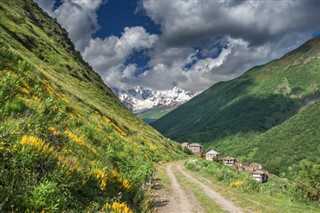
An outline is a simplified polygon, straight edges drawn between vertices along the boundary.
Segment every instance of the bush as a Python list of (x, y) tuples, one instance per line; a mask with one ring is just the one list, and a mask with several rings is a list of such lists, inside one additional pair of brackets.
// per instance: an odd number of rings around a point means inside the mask
[(307, 160), (304, 160), (300, 162), (300, 170), (295, 180), (295, 184), (293, 189), (291, 191), (294, 198), (299, 200), (320, 201), (320, 159), (319, 159), (314, 162), (311, 162)]
[(58, 212), (59, 208), (60, 199), (62, 199), (62, 195), (60, 193), (57, 183), (46, 180), (46, 181), (43, 182), (35, 186), (34, 188), (31, 192), (31, 197), (30, 197), (26, 199), (26, 203), (28, 207), (28, 209), (32, 209), (38, 212), (42, 211), (43, 210), (51, 212)]
[(8, 115), (20, 113), (24, 112), (27, 108), (28, 108), (23, 99), (19, 98), (14, 98), (11, 102), (7, 102), (5, 105), (4, 109), (4, 113)]

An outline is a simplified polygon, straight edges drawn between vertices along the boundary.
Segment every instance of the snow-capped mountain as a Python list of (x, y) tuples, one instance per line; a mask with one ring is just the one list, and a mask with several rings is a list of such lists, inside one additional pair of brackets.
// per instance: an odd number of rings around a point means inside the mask
[(193, 97), (199, 94), (201, 92), (193, 92), (187, 91), (177, 87), (174, 83), (171, 89), (167, 90), (159, 91), (155, 91), (141, 87), (137, 87), (130, 89), (124, 90), (120, 90), (116, 88), (112, 88), (113, 92), (118, 96), (122, 103), (134, 113), (137, 114), (141, 113), (154, 108), (165, 108), (169, 111), (175, 108), (189, 100)]

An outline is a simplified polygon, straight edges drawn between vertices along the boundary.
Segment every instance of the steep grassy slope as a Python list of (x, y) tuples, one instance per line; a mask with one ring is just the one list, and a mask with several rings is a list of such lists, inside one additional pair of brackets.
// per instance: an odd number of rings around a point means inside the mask
[(141, 211), (143, 198), (141, 186), (152, 174), (154, 162), (175, 159), (183, 156), (175, 144), (170, 142), (149, 126), (133, 115), (125, 108), (111, 91), (82, 59), (79, 53), (74, 50), (74, 46), (67, 36), (67, 32), (30, 0), (0, 1), (0, 168), (0, 212), (13, 212), (37, 211), (60, 212), (64, 210), (77, 211), (113, 211), (124, 212)]
[[(294, 51), (287, 54), (282, 58), (271, 62), (265, 65), (253, 68), (238, 78), (227, 82), (220, 82), (185, 104), (151, 124), (165, 135), (174, 139), (201, 142), (212, 145), (224, 155), (232, 155), (249, 160), (259, 160), (274, 172), (284, 171), (289, 166), (308, 156), (312, 159), (319, 151), (318, 125), (319, 121), (317, 104), (313, 107), (307, 105), (313, 102), (317, 102), (320, 95), (319, 87), (320, 83), (320, 38), (318, 37), (306, 43)], [(307, 107), (304, 111), (300, 109)]]

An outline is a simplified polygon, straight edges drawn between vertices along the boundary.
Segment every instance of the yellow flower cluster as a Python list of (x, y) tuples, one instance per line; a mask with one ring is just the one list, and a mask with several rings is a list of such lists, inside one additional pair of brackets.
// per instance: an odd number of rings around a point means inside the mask
[(98, 154), (95, 148), (94, 148), (89, 144), (86, 143), (82, 137), (78, 137), (71, 132), (67, 130), (64, 133), (72, 140), (78, 144), (79, 145), (84, 147), (88, 149), (92, 152), (96, 154)]
[(54, 148), (49, 145), (39, 138), (35, 136), (23, 136), (20, 142), (22, 145), (26, 146), (30, 146), (37, 149), (39, 151), (44, 154), (51, 154), (54, 150)]
[(157, 146), (151, 143), (150, 142), (149, 146), (151, 150), (156, 150), (157, 148)]
[(4, 142), (0, 142), (0, 151), (6, 150), (4, 151), (10, 151), (6, 148), (5, 147), (5, 143)]
[(36, 101), (36, 102), (40, 103), (40, 99), (36, 96), (32, 96), (32, 100)]
[(116, 179), (119, 178), (119, 175), (117, 171), (116, 170), (112, 170), (113, 179), (114, 178)]
[(107, 117), (104, 118), (104, 119), (107, 124), (110, 124), (111, 122), (111, 120)]
[(54, 94), (54, 92), (53, 88), (49, 85), (47, 85), (45, 89), (51, 94)]
[(120, 133), (120, 135), (125, 136), (126, 136), (126, 133), (118, 126), (113, 123), (111, 123), (111, 125), (116, 131)]
[(22, 87), (21, 92), (27, 95), (31, 94), (30, 93), (30, 89), (29, 91), (27, 88), (23, 88)]
[(2, 70), (2, 73), (5, 75), (9, 73), (9, 71), (7, 70)]
[(102, 132), (103, 130), (103, 126), (102, 125), (98, 125), (97, 129), (98, 129), (99, 132)]
[(237, 182), (230, 183), (230, 187), (240, 187), (243, 183), (243, 181), (235, 181)]
[(133, 210), (129, 208), (126, 204), (126, 203), (122, 202), (124, 203), (117, 202), (113, 202), (112, 206), (108, 203), (105, 204), (105, 207), (107, 211), (110, 211), (114, 213), (133, 213)]
[(101, 117), (101, 116), (99, 112), (97, 111), (95, 111), (95, 113), (100, 119)]
[(124, 181), (123, 179), (122, 186), (126, 191), (130, 191), (132, 188), (132, 187), (127, 179), (125, 179)]
[(55, 135), (59, 135), (61, 133), (53, 127), (48, 127), (48, 129), (51, 133)]
[(107, 178), (108, 178), (106, 173), (99, 169), (94, 169), (90, 171), (90, 175), (91, 175), (100, 180), (101, 181), (100, 184), (100, 188), (101, 190), (105, 190), (106, 188), (107, 182)]
[(126, 133), (118, 126), (113, 123), (112, 122), (110, 118), (106, 117), (104, 117), (104, 119), (107, 124), (111, 124), (111, 125), (116, 131), (120, 133), (120, 135), (125, 136), (126, 136)]

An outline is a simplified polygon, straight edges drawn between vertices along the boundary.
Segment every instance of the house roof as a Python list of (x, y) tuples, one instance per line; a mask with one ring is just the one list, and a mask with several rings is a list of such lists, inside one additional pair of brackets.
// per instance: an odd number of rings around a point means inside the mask
[(201, 148), (201, 145), (197, 143), (193, 143), (188, 145), (189, 146), (194, 146), (199, 147), (200, 146)]
[(223, 159), (228, 160), (234, 160), (236, 158), (231, 157), (227, 156), (229, 157), (226, 157)]
[(252, 173), (254, 174), (266, 174), (264, 172), (260, 170), (257, 170)]
[(205, 154), (211, 154), (215, 155), (220, 154), (214, 150), (211, 150)]

